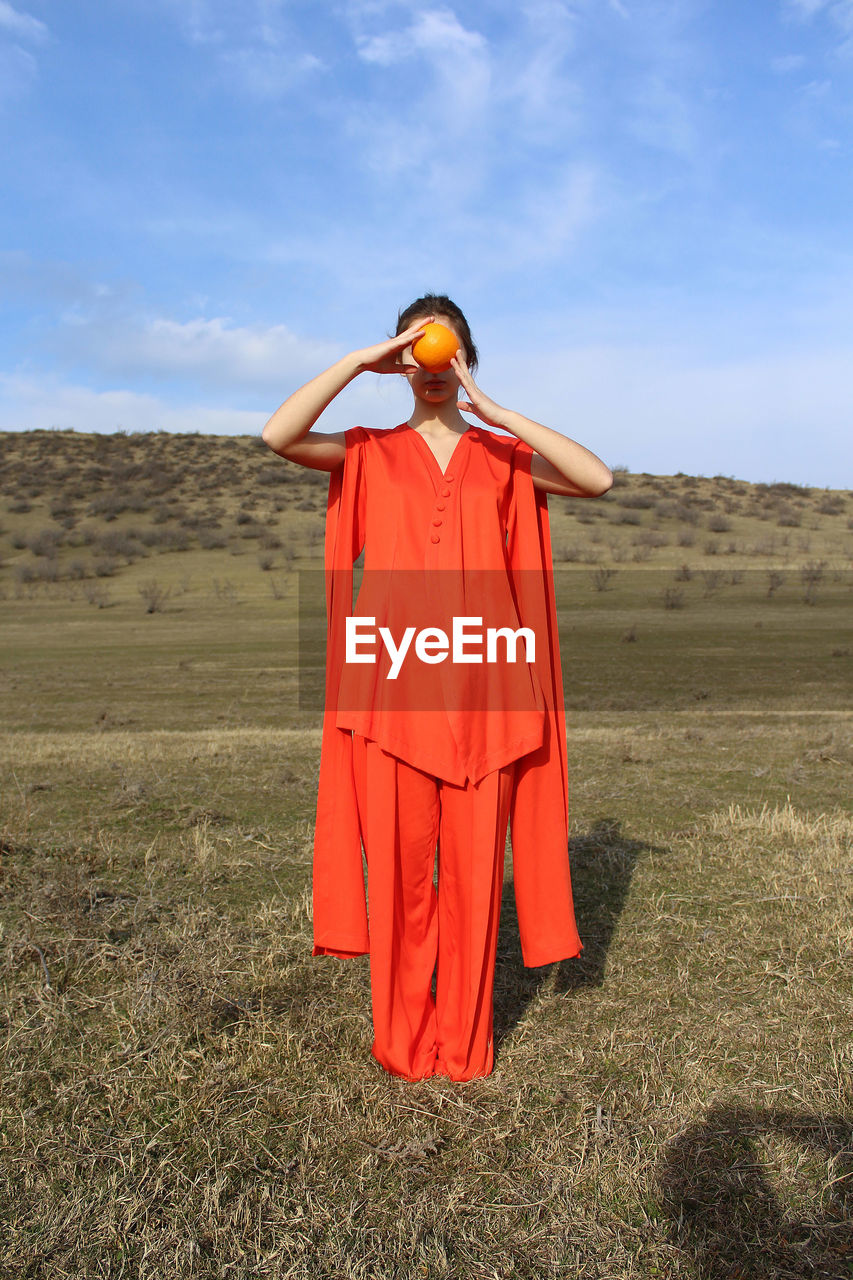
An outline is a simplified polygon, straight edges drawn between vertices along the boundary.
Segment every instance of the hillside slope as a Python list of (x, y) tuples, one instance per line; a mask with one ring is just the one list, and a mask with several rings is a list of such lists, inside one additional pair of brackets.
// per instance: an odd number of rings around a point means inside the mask
[[(191, 552), (222, 556), (253, 552), (262, 570), (315, 560), (321, 551), (328, 477), (277, 458), (259, 437), (220, 437), (161, 433), (104, 435), (69, 431), (0, 432), (0, 588), (111, 577), (141, 558)], [(557, 565), (778, 571), (812, 565), (836, 570), (848, 567), (853, 559), (853, 496), (847, 491), (816, 490), (789, 484), (755, 484), (726, 477), (658, 476), (617, 471), (613, 490), (601, 500), (549, 497), (554, 558)]]

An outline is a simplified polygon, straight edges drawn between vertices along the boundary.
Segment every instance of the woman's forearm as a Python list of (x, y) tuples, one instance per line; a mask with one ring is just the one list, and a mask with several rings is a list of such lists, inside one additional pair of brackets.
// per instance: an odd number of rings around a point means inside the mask
[(564, 435), (515, 411), (504, 408), (483, 393), (474, 381), (460, 350), (451, 363), (468, 398), (459, 401), (459, 410), (473, 412), (489, 425), (511, 432), (530, 446), (538, 458), (534, 457), (531, 469), (535, 481), (547, 490), (579, 496), (599, 496), (612, 488), (613, 476), (606, 464), (591, 451)]
[(581, 444), (554, 430), (512, 410), (502, 410), (499, 425), (516, 435), (551, 464), (567, 481), (576, 486), (585, 494), (598, 496), (608, 491), (613, 483), (612, 472), (600, 458)]
[(352, 352), (301, 387), (285, 400), (263, 427), (262, 438), (275, 452), (280, 453), (303, 438), (332, 401), (364, 368), (359, 352)]

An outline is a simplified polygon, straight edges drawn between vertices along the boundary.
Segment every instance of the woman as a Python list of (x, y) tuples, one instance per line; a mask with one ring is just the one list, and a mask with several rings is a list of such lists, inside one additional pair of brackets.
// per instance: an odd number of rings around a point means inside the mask
[[(460, 1081), (486, 1075), (493, 1069), (492, 996), (507, 825), (511, 827), (515, 891), (525, 965), (540, 965), (580, 954), (568, 866), (565, 726), (546, 493), (596, 497), (611, 487), (612, 473), (596, 455), (560, 433), (494, 403), (474, 383), (477, 353), (463, 312), (446, 296), (425, 295), (400, 313), (395, 337), (348, 355), (291, 395), (267, 422), (262, 437), (275, 452), (294, 462), (331, 473), (326, 532), (328, 636), (327, 685), (314, 855), (314, 955), (370, 955), (375, 1056), (388, 1071), (415, 1081), (436, 1074)], [(480, 573), (479, 605), (487, 611), (495, 603), (538, 640), (528, 666), (482, 675), (426, 656), (395, 701), (377, 665), (364, 677), (342, 639), (352, 607), (352, 565), (364, 548), (364, 580), (355, 613), (375, 623), (421, 615), (425, 601), (465, 601), (464, 614), (471, 614), (471, 573)], [(409, 420), (390, 430), (357, 427), (331, 435), (310, 430), (323, 411), (348, 383), (365, 371), (407, 377), (415, 400)], [(449, 370), (436, 374), (418, 365), (411, 348), (433, 319), (451, 329), (459, 344)], [(428, 670), (441, 671), (430, 696), (417, 700)], [(463, 697), (472, 688), (487, 691), (479, 703)], [(470, 427), (460, 412), (474, 414), (486, 427)], [(361, 849), (367, 862), (368, 925)]]

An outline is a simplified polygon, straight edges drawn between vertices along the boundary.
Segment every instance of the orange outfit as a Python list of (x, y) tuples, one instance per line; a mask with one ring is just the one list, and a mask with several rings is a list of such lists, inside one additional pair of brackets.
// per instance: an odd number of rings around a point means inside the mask
[[(492, 1070), (492, 997), (503, 877), (504, 849), (514, 764), (489, 773), (476, 785), (458, 786), (412, 767), (357, 733), (353, 740), (353, 757), (361, 830), (366, 851), (370, 923), (370, 955), (375, 1057), (389, 1072), (417, 1080), (437, 1073), (461, 1081), (485, 1075)], [(437, 841), (439, 849), (438, 893), (433, 884)], [(435, 997), (430, 987), (436, 969)]]
[[(347, 430), (345, 463), (330, 474), (326, 535), (328, 633), (326, 691), (314, 855), (314, 954), (348, 956), (370, 952), (376, 1055), (387, 1069), (414, 1079), (438, 1071), (462, 1080), (491, 1070), (491, 998), (507, 816), (511, 830), (516, 901), (525, 965), (540, 965), (580, 954), (569, 875), (565, 723), (546, 495), (532, 485), (531, 450), (524, 442), (475, 427), (461, 435), (445, 473), (419, 433), (404, 423), (392, 430)], [(411, 667), (399, 685), (388, 683), (380, 665), (355, 668), (344, 662), (344, 619), (353, 613), (402, 624), (420, 596), (465, 613), (488, 614), (494, 604), (500, 616), (536, 630), (536, 655), (532, 666), (434, 667), (433, 694), (418, 701), (425, 668)], [(352, 567), (364, 547), (365, 575), (355, 610), (352, 605)], [(366, 854), (370, 911), (368, 931), (361, 846)], [(463, 696), (470, 689), (486, 700), (473, 712)], [(438, 896), (431, 883), (437, 839), (439, 850)], [(437, 956), (436, 1002), (429, 988)], [(400, 593), (411, 572), (416, 589)]]

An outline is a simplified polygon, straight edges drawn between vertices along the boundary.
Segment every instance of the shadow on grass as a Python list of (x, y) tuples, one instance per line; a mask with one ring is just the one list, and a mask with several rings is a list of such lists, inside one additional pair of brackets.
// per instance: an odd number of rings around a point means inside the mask
[(658, 1179), (674, 1245), (692, 1261), (698, 1280), (776, 1280), (780, 1277), (831, 1277), (835, 1280), (853, 1276), (853, 1122), (847, 1117), (744, 1108), (715, 1107), (704, 1120), (691, 1126), (671, 1143)]
[(495, 981), (494, 1039), (497, 1050), (521, 1019), (527, 1007), (543, 986), (562, 994), (583, 987), (600, 985), (604, 978), (608, 950), (627, 897), (636, 864), (644, 852), (665, 853), (663, 849), (623, 836), (619, 822), (603, 819), (588, 832), (575, 837), (569, 842), (573, 891), (579, 932), (585, 947), (581, 957), (542, 967), (526, 968), (523, 964), (512, 881), (504, 885)]

